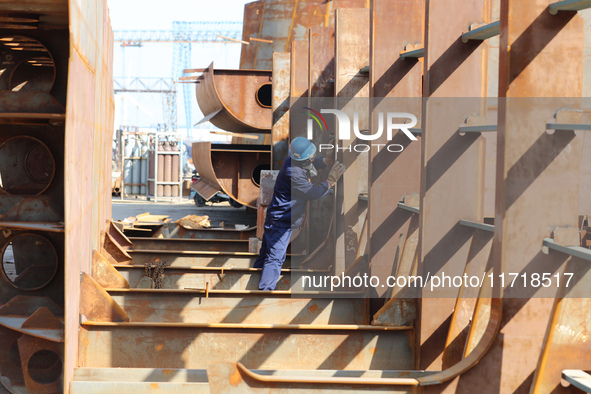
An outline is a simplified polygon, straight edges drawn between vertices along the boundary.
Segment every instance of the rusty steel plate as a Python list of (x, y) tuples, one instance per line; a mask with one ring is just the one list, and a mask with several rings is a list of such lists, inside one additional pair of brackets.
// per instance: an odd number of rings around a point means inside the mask
[(269, 170), (271, 157), (270, 146), (266, 145), (243, 145), (213, 144), (209, 142), (199, 142), (192, 145), (192, 156), (195, 167), (201, 178), (195, 186), (196, 191), (201, 194), (204, 189), (209, 195), (211, 190), (222, 191), (236, 201), (249, 207), (256, 208), (259, 195), (260, 174), (262, 170)]
[(228, 70), (214, 69), (212, 62), (199, 78), (196, 85), (196, 95), (199, 106), (205, 117), (199, 123), (208, 121), (221, 129), (233, 132), (269, 133), (272, 125), (272, 87), (271, 83), (272, 71), (258, 70)]

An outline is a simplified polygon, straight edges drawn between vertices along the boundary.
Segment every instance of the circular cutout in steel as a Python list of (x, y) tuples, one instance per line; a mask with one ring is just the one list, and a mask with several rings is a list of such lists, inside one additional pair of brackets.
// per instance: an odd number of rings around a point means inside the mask
[(55, 173), (55, 161), (48, 147), (42, 142), (35, 138), (27, 136), (12, 137), (0, 147), (0, 188), (12, 195), (39, 195), (46, 191), (54, 177)]
[(272, 104), (272, 84), (270, 83), (265, 83), (258, 88), (256, 94), (257, 103), (261, 106), (265, 108), (271, 108)]
[(0, 90), (39, 92), (49, 93), (54, 85), (56, 74), (55, 64), (51, 53), (38, 41), (29, 37), (19, 36), (0, 37), (0, 61), (3, 70), (0, 76)]
[(37, 234), (24, 233), (15, 236), (6, 244), (2, 250), (2, 271), (5, 278), (15, 287), (21, 290), (30, 291), (41, 289), (51, 282), (57, 272), (58, 266), (58, 256), (56, 251), (51, 242), (46, 238)]
[(61, 378), (63, 368), (61, 359), (56, 353), (50, 350), (39, 350), (32, 355), (29, 359), (27, 367), (28, 367), (28, 372), (31, 378), (36, 382), (42, 384), (50, 384), (55, 382)]
[(252, 178), (252, 182), (256, 185), (260, 187), (260, 185), (261, 171), (266, 170), (270, 170), (270, 165), (268, 164), (262, 164), (257, 166), (253, 169)]

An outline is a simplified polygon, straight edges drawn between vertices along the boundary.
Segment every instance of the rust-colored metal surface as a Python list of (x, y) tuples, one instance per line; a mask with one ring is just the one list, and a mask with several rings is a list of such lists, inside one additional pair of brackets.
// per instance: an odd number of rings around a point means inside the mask
[(272, 125), (272, 98), (271, 71), (253, 70), (226, 70), (214, 69), (212, 62), (209, 67), (204, 71), (197, 81), (196, 88), (197, 101), (205, 117), (201, 122), (207, 121), (224, 130), (245, 133), (251, 132), (264, 133), (269, 133)]
[[(187, 268), (174, 267), (163, 270), (162, 289), (186, 289), (190, 288), (201, 289), (208, 288), (212, 290), (234, 290), (238, 291), (249, 290), (257, 290), (260, 279), (260, 269), (250, 268), (218, 267), (191, 267)], [(289, 290), (295, 288), (305, 290), (321, 290), (326, 291), (330, 290), (330, 282), (325, 286), (312, 286), (312, 283), (320, 284), (329, 273), (325, 271), (295, 270), (284, 268), (279, 277), (276, 290)], [(120, 275), (129, 283), (132, 288), (136, 288), (145, 276), (145, 266), (125, 266), (121, 265), (116, 268)], [(124, 288), (120, 286), (108, 286), (114, 288)], [(155, 263), (150, 266), (155, 268)]]
[[(331, 1), (315, 0), (297, 0), (293, 1), (275, 0), (266, 0), (262, 6), (262, 23), (258, 32), (250, 36), (260, 39), (267, 40), (272, 42), (251, 41), (250, 46), (256, 46), (256, 55), (254, 65), (254, 69), (271, 69), (273, 52), (289, 52), (293, 41), (308, 40), (309, 28), (318, 26), (333, 27), (335, 11), (341, 8), (361, 8), (369, 6), (369, 0), (335, 0)], [(245, 5), (245, 15), (254, 15), (252, 10), (264, 2), (256, 2)], [(252, 48), (244, 45), (243, 50), (245, 59), (251, 59)], [(256, 22), (252, 21), (249, 25), (249, 30), (254, 30)], [(254, 17), (259, 18), (258, 14)]]
[[(374, 99), (374, 113), (381, 113), (384, 105), (415, 114), (420, 114), (423, 65), (422, 59), (400, 59), (396, 46), (403, 50), (403, 43), (423, 43), (425, 0), (418, 0), (410, 2), (399, 0), (387, 1), (373, 1), (371, 6), (370, 81), (370, 97), (387, 97), (387, 100)], [(391, 201), (400, 201), (405, 194), (420, 193), (421, 136), (418, 141), (411, 142), (406, 136), (397, 134), (391, 142), (405, 146), (400, 154), (389, 155), (385, 152), (381, 153), (374, 150), (370, 151), (368, 174), (370, 185), (368, 216), (369, 236), (368, 252), (371, 263), (371, 273), (380, 277), (386, 277), (397, 271), (397, 263), (393, 257), (397, 253), (399, 241), (403, 245), (407, 236), (411, 215), (407, 212), (400, 209)], [(372, 289), (374, 296), (384, 296), (387, 289)], [(370, 131), (377, 128), (375, 114), (371, 119)], [(394, 24), (390, 23), (399, 14), (407, 15)], [(387, 136), (383, 135), (376, 143), (388, 143)]]
[(235, 145), (213, 144), (209, 142), (199, 142), (193, 144), (192, 150), (193, 162), (201, 178), (195, 187), (200, 192), (200, 183), (204, 183), (208, 189), (220, 190), (236, 201), (249, 207), (256, 208), (256, 204), (259, 194), (260, 175), (261, 171), (270, 169), (270, 145)]
[(102, 287), (109, 288), (129, 288), (129, 283), (112, 265), (108, 260), (97, 251), (93, 251), (92, 260), (92, 270), (91, 275)]
[[(419, 253), (420, 273), (433, 275), (443, 272), (449, 275), (462, 275), (468, 256), (472, 231), (457, 225), (463, 219), (482, 223), (482, 140), (477, 136), (460, 136), (457, 131), (466, 115), (482, 112), (480, 97), (486, 97), (486, 43), (462, 43), (459, 37), (470, 23), (487, 20), (490, 5), (487, 0), (474, 1), (467, 4), (463, 1), (442, 2), (426, 0), (424, 80), (424, 96), (429, 98), (424, 102), (422, 113), (421, 199)], [(459, 288), (450, 287), (434, 295), (424, 288), (421, 303), (420, 340), (420, 369), (432, 370), (441, 368), (449, 323)]]
[[(501, 27), (499, 96), (507, 98), (499, 100), (499, 117), (497, 159), (496, 214), (494, 248), (494, 267), (497, 272), (529, 272), (536, 267), (545, 267), (544, 271), (560, 271), (567, 256), (558, 253), (540, 254), (540, 240), (550, 236), (551, 228), (555, 226), (578, 226), (578, 207), (571, 202), (578, 200), (581, 141), (572, 131), (557, 132), (549, 136), (545, 129), (546, 120), (565, 105), (576, 108), (577, 100), (561, 98), (582, 96), (583, 22), (575, 13), (561, 13), (553, 17), (548, 11), (549, 1), (502, 0), (501, 5)], [(533, 390), (532, 384), (548, 326), (555, 327), (555, 318), (550, 319), (553, 299), (535, 297), (535, 291), (524, 292), (532, 299), (515, 299), (516, 291), (505, 287), (503, 321), (507, 322), (501, 327), (502, 342), (498, 341), (478, 366), (478, 371), (495, 369), (489, 386), (497, 392), (514, 392), (522, 388)], [(560, 389), (560, 377), (548, 370), (549, 376), (539, 376), (535, 392), (549, 392)], [(537, 82), (546, 72), (549, 64), (561, 70), (562, 78)], [(537, 40), (524, 44), (524, 37), (535, 36)], [(581, 317), (574, 313), (572, 323), (576, 325)], [(556, 354), (554, 362), (561, 363), (560, 355)], [(516, 357), (506, 358), (507, 353)], [(522, 231), (525, 223), (528, 230)]]
[[(321, 97), (334, 97), (335, 86), (334, 82), (335, 72), (335, 31), (333, 27), (326, 27), (319, 26), (310, 28), (309, 39), (308, 64), (308, 103), (305, 107), (312, 108), (317, 107), (317, 100)], [(309, 202), (309, 226), (308, 247), (311, 252), (315, 250), (330, 237), (334, 238), (334, 227), (328, 219), (333, 216), (334, 206), (334, 199), (322, 199)], [(321, 133), (317, 132), (313, 134), (312, 140), (318, 148), (322, 144), (330, 143), (330, 133), (334, 134), (334, 123), (330, 116), (326, 120), (328, 127), (327, 132)], [(327, 166), (323, 169), (319, 169), (316, 182), (326, 179), (331, 167)], [(334, 152), (318, 152), (323, 156), (334, 159)], [(332, 264), (334, 257), (333, 253), (329, 250), (326, 262)]]
[[(369, 92), (368, 75), (359, 71), (368, 65), (369, 55), (369, 31), (370, 19), (369, 10), (365, 8), (352, 9), (337, 9), (335, 17), (335, 93), (337, 109), (347, 113), (352, 120), (355, 112), (359, 113), (359, 129), (367, 129), (369, 122), (368, 114), (369, 106), (366, 100), (350, 100), (354, 98), (369, 98)], [(350, 135), (350, 130), (337, 130), (335, 137), (342, 149), (337, 155), (337, 160), (346, 165), (347, 169), (336, 185), (335, 228), (335, 273), (340, 274), (355, 261), (361, 227), (362, 223), (359, 219), (362, 214), (362, 208), (359, 203), (359, 194), (368, 192), (367, 163), (368, 153), (358, 153), (352, 150), (356, 137), (347, 139), (341, 135), (347, 131)]]
[[(356, 370), (375, 369), (409, 369), (412, 365), (409, 355), (412, 351), (406, 331), (395, 330), (387, 331), (372, 328), (365, 330), (321, 330), (303, 327), (299, 329), (273, 329), (206, 327), (166, 327), (156, 323), (150, 326), (145, 323), (111, 325), (97, 324), (84, 324), (80, 337), (85, 346), (81, 348), (80, 366), (107, 367), (186, 368), (205, 369), (208, 363), (221, 361), (242, 362), (249, 368), (272, 369), (333, 369)], [(176, 338), (172, 342), (166, 338)], [(195, 355), (208, 355), (199, 358)], [(128, 346), (131, 339), (133, 347)], [(239, 348), (236, 343), (243, 343)]]
[(291, 54), (288, 52), (276, 52), (273, 56), (273, 92), (272, 107), (273, 113), (272, 136), (272, 170), (279, 170), (284, 161), (288, 156), (289, 143), (290, 107), (290, 62)]
[[(30, 0), (0, 4), (3, 72), (0, 78), (0, 174), (3, 180), (0, 195), (0, 220), (3, 274), (0, 280), (0, 305), (8, 305), (22, 295), (34, 296), (29, 300), (33, 309), (42, 308), (46, 296), (62, 309), (66, 298), (66, 330), (73, 339), (78, 331), (78, 282), (81, 269), (90, 268), (90, 245), (98, 245), (99, 233), (110, 213), (109, 184), (112, 119), (111, 34), (105, 1), (94, 2), (92, 7), (82, 6), (82, 2)], [(29, 318), (20, 326), (11, 326), (12, 331), (30, 332), (11, 345), (12, 372), (4, 375), (5, 367), (0, 367), (2, 383), (14, 392), (62, 392), (63, 380), (68, 380), (75, 365), (77, 340), (51, 345), (32, 337), (42, 332), (59, 331), (63, 342), (64, 330), (60, 311), (59, 329), (55, 328), (55, 310), (40, 309), (29, 313)], [(14, 375), (25, 375), (13, 382)], [(51, 379), (42, 375), (51, 372)]]
[(111, 291), (113, 299), (124, 308), (132, 322), (205, 323), (264, 324), (315, 324), (319, 325), (334, 324), (365, 324), (365, 300), (361, 298), (301, 298), (293, 297), (288, 293), (271, 297), (266, 294), (257, 294), (256, 290), (249, 294), (238, 292), (210, 293), (208, 297), (185, 293), (165, 293), (150, 302), (148, 307), (145, 302), (146, 294), (142, 293), (132, 293)]
[[(304, 41), (294, 41), (291, 47), (290, 70), (290, 110), (298, 110), (308, 104), (308, 89), (309, 45), (308, 40)], [(290, 128), (289, 135), (290, 141), (299, 136), (305, 136), (305, 125), (301, 117), (290, 116)]]
[(120, 322), (129, 321), (127, 314), (112, 298), (94, 278), (86, 273), (82, 273), (80, 280), (81, 301), (80, 306), (80, 314), (85, 316), (88, 320), (95, 321), (109, 321)]
[(557, 295), (552, 311), (542, 349), (531, 388), (531, 393), (542, 393), (551, 391), (558, 393), (569, 393), (577, 391), (573, 386), (564, 387), (561, 382), (562, 371), (566, 369), (579, 369), (585, 371), (591, 370), (591, 350), (587, 334), (591, 325), (591, 320), (585, 311), (589, 311), (591, 307), (588, 291), (589, 287), (589, 276), (588, 261), (571, 257), (565, 266), (565, 272), (569, 272), (579, 279), (577, 283), (569, 289), (561, 289)]
[(171, 238), (198, 239), (224, 239), (247, 240), (253, 236), (257, 230), (254, 226), (247, 229), (241, 230), (225, 228), (223, 229), (186, 229), (173, 222), (169, 222), (163, 226), (168, 232), (168, 236)]
[[(256, 41), (251, 41), (250, 37), (258, 37), (261, 29), (264, 9), (266, 1), (260, 0), (245, 4), (244, 8), (243, 29), (242, 41), (249, 42), (249, 45), (243, 45), (240, 58), (240, 69), (257, 69), (256, 64), (257, 48), (260, 43)], [(263, 42), (261, 45), (265, 45)]]

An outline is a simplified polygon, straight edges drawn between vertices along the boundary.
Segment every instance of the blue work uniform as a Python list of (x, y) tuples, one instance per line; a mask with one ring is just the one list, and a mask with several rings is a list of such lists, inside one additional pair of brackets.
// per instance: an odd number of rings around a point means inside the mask
[[(329, 182), (323, 182), (317, 185), (311, 184), (308, 172), (303, 168), (293, 165), (290, 157), (283, 164), (277, 176), (272, 200), (267, 209), (264, 227), (264, 233), (260, 253), (255, 262), (254, 268), (262, 268), (259, 290), (274, 290), (280, 275), (282, 265), (285, 260), (292, 230), (300, 227), (305, 216), (307, 201), (321, 198), (327, 194), (330, 188)], [(313, 163), (316, 168), (321, 168), (325, 167), (322, 157), (318, 157)]]

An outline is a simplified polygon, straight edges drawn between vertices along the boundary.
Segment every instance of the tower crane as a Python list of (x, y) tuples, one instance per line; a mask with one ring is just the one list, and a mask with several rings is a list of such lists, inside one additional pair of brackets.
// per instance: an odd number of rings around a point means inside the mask
[[(177, 127), (176, 81), (184, 75), (183, 70), (190, 68), (191, 50), (191, 43), (221, 43), (226, 44), (239, 43), (242, 36), (242, 22), (194, 22), (174, 21), (172, 30), (142, 30), (134, 31), (128, 30), (114, 31), (114, 42), (120, 42), (122, 47), (141, 47), (145, 43), (173, 43), (172, 76), (173, 85), (168, 89), (163, 89), (166, 123), (169, 130), (175, 131)], [(183, 93), (187, 131), (189, 136), (191, 135), (192, 122), (191, 117), (191, 93), (189, 84), (184, 84)], [(142, 86), (141, 78), (132, 78), (137, 86)], [(136, 92), (154, 92), (153, 88), (147, 88), (143, 91), (140, 87)], [(143, 86), (150, 86), (151, 82), (145, 82)], [(128, 85), (121, 81), (120, 85)], [(122, 88), (120, 91), (129, 91)]]

